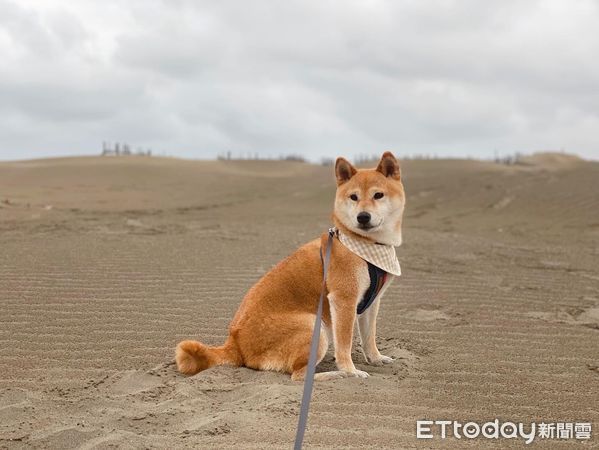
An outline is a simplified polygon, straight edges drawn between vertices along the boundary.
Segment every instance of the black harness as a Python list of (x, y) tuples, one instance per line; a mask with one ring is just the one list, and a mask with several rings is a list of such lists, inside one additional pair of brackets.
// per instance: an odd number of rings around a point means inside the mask
[(387, 279), (387, 272), (367, 261), (370, 280), (370, 285), (359, 304), (357, 306), (357, 315), (362, 314), (374, 301), (384, 285)]

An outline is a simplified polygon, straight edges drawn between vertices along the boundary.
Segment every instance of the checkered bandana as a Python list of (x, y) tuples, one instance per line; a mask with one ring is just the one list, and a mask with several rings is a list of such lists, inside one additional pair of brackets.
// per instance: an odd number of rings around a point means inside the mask
[(367, 261), (389, 273), (397, 276), (401, 275), (400, 265), (396, 253), (394, 246), (376, 243), (360, 239), (356, 239), (344, 234), (338, 228), (332, 228), (342, 244), (352, 252)]

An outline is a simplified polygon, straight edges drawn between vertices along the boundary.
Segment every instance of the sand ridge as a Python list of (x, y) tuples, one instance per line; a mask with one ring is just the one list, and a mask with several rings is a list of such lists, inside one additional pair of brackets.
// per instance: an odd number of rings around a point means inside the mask
[[(328, 227), (335, 183), (330, 168), (289, 162), (192, 162), (166, 158), (69, 158), (0, 164), (0, 448), (290, 448), (302, 389), (285, 375), (221, 366), (186, 379), (173, 369), (173, 348), (180, 339), (197, 338), (214, 345), (223, 341), (228, 323), (247, 288), (277, 261)], [(390, 367), (365, 366), (356, 341), (353, 352), (357, 367), (372, 374), (367, 380), (350, 379), (316, 385), (305, 443), (312, 448), (405, 448), (421, 444), (415, 438), (415, 421), (420, 418), (533, 421), (591, 421), (598, 431), (599, 301), (599, 214), (598, 163), (580, 161), (563, 163), (539, 158), (522, 167), (472, 161), (404, 161), (403, 172), (408, 199), (403, 244), (398, 253), (404, 274), (388, 291), (379, 316), (379, 346), (398, 361)], [(435, 440), (426, 444), (461, 448), (481, 441)], [(484, 442), (499, 447), (520, 446), (519, 441)], [(327, 355), (319, 370), (333, 367), (332, 355)]]

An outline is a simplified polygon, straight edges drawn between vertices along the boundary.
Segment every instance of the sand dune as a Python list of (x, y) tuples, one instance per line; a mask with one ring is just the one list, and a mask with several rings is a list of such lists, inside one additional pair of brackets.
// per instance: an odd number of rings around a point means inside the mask
[[(66, 158), (0, 164), (0, 448), (291, 448), (302, 387), (280, 374), (220, 366), (187, 379), (174, 372), (173, 348), (180, 339), (196, 338), (215, 345), (225, 338), (227, 325), (245, 291), (274, 263), (328, 228), (334, 189), (331, 168), (286, 162), (215, 162), (154, 158)], [(366, 367), (355, 343), (355, 362), (372, 377), (319, 384), (315, 389), (306, 441), (310, 448), (404, 448), (423, 444), (414, 437), (416, 419), (488, 420), (592, 422), (596, 434), (599, 430), (599, 314), (599, 188), (599, 164), (553, 155), (540, 155), (513, 167), (474, 161), (406, 161), (402, 167), (408, 198), (403, 245), (398, 252), (404, 274), (382, 302), (379, 325), (380, 348), (398, 359), (391, 367)], [(428, 441), (427, 445), (457, 447), (481, 445), (481, 441)], [(496, 447), (522, 446), (522, 441), (483, 442)], [(334, 366), (330, 354), (321, 366)]]

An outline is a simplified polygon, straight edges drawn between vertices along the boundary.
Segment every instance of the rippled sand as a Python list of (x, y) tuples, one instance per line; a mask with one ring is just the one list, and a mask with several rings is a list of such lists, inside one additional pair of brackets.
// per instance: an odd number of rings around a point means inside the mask
[[(223, 341), (229, 321), (246, 290), (274, 263), (328, 228), (335, 185), (330, 168), (287, 162), (206, 162), (134, 157), (130, 158), (70, 158), (0, 164), (0, 448), (144, 448), (291, 448), (302, 387), (286, 375), (220, 366), (187, 379), (174, 371), (173, 348), (183, 338), (196, 338), (213, 345)], [(544, 421), (590, 421), (599, 434), (599, 164), (559, 155), (540, 155), (514, 167), (473, 161), (406, 161), (401, 164), (408, 198), (403, 245), (398, 252), (404, 274), (386, 294), (379, 315), (379, 347), (397, 360), (391, 367), (366, 367), (356, 343), (353, 354), (357, 367), (372, 374), (368, 379), (347, 379), (316, 385), (305, 442), (312, 448), (402, 448), (424, 444), (415, 438), (416, 419)], [(482, 441), (427, 441), (426, 445), (462, 448)], [(497, 447), (522, 446), (522, 441), (495, 441)], [(334, 362), (329, 354), (321, 366), (331, 368)]]

